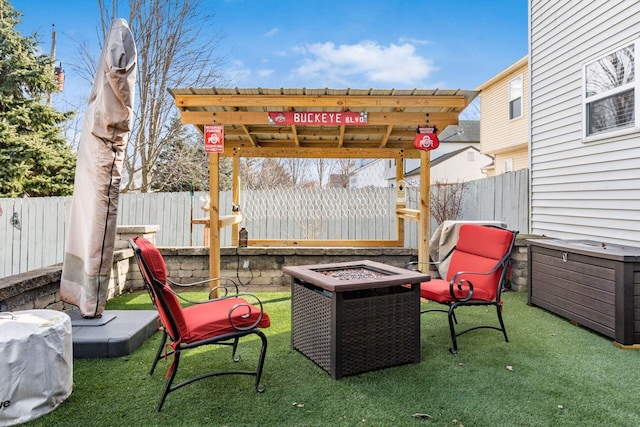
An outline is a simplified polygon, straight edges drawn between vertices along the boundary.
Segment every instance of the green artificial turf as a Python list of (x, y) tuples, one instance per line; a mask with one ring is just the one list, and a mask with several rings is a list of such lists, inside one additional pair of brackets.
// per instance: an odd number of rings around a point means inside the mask
[[(615, 348), (611, 340), (526, 303), (526, 293), (504, 293), (504, 317), (511, 342), (505, 343), (500, 331), (478, 330), (460, 337), (458, 355), (448, 353), (450, 343), (446, 315), (442, 313), (422, 314), (421, 363), (395, 367), (335, 380), (290, 346), (290, 293), (259, 293), (273, 325), (265, 331), (269, 340), (263, 380), (268, 389), (261, 394), (255, 392), (252, 377), (227, 376), (205, 379), (169, 394), (161, 413), (154, 412), (165, 383), (166, 362), (161, 362), (153, 377), (147, 373), (162, 334), (156, 333), (131, 355), (119, 358), (95, 360), (74, 360), (74, 386), (72, 395), (55, 410), (24, 425), (32, 426), (409, 426), (640, 426), (640, 403), (637, 398), (640, 385), (640, 351)], [(182, 356), (179, 374), (182, 379), (205, 368), (231, 366), (229, 348), (196, 349)], [(142, 293), (125, 295), (109, 302), (107, 309), (151, 309), (148, 296)], [(494, 309), (476, 307), (457, 310), (461, 328), (479, 318), (491, 322), (497, 322)], [(259, 341), (252, 337), (240, 346), (241, 364), (255, 364)], [(200, 299), (206, 296), (200, 292), (188, 298)], [(416, 418), (413, 414), (427, 414), (425, 418)]]

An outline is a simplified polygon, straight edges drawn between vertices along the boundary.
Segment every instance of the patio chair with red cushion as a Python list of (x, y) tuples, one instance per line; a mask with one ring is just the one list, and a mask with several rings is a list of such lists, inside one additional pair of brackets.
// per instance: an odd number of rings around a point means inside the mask
[[(262, 393), (265, 389), (260, 383), (268, 341), (260, 328), (270, 327), (270, 317), (263, 311), (261, 302), (258, 298), (249, 294), (237, 293), (237, 286), (231, 295), (223, 285), (216, 289), (225, 289), (220, 297), (199, 302), (189, 301), (194, 304), (183, 308), (179, 300), (180, 295), (175, 292), (170, 285), (175, 283), (168, 279), (164, 260), (160, 252), (153, 244), (143, 237), (137, 237), (128, 241), (132, 247), (146, 287), (158, 312), (163, 328), (163, 336), (149, 374), (152, 375), (159, 360), (173, 355), (167, 374), (167, 383), (157, 408), (159, 413), (168, 394), (184, 386), (208, 377), (231, 374), (255, 376), (255, 389)], [(182, 351), (206, 345), (223, 345), (232, 347), (232, 357), (235, 362), (239, 362), (241, 358), (236, 356), (239, 339), (253, 334), (258, 336), (262, 342), (256, 370), (223, 370), (208, 372), (173, 385), (178, 369)]]
[[(451, 353), (455, 354), (458, 350), (457, 337), (473, 330), (484, 328), (497, 330), (502, 332), (507, 343), (508, 339), (502, 316), (503, 302), (501, 298), (509, 268), (510, 257), (518, 232), (505, 229), (500, 227), (474, 224), (462, 224), (456, 244), (443, 259), (451, 258), (445, 279), (435, 279), (421, 283), (420, 294), (422, 298), (448, 306), (448, 309), (426, 309), (422, 313), (436, 311), (447, 312), (452, 343)], [(495, 306), (500, 326), (488, 325), (477, 325), (461, 331), (456, 331), (457, 318), (454, 310), (464, 306)], [(415, 266), (420, 263), (410, 262), (407, 267)]]

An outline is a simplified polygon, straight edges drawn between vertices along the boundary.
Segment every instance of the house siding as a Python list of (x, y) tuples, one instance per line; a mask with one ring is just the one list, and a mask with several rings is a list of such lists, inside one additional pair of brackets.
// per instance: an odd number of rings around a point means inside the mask
[(529, 164), (528, 145), (523, 149), (517, 150), (510, 152), (505, 152), (500, 154), (496, 154), (494, 162), (495, 166), (495, 174), (499, 174), (507, 172), (505, 169), (506, 162), (510, 160), (512, 163), (512, 171), (514, 171), (528, 168)]
[(386, 176), (387, 169), (387, 163), (392, 159), (383, 159), (371, 160), (367, 159), (367, 163), (363, 166), (359, 166), (354, 170), (350, 179), (349, 186), (352, 188), (379, 187), (388, 187), (389, 183)]
[[(481, 86), (480, 104), (482, 119), (480, 123), (481, 152), (488, 154), (501, 154), (507, 151), (513, 151), (514, 147), (523, 147), (525, 154), (528, 148), (529, 130), (529, 93), (528, 89), (529, 85), (528, 65), (526, 61), (519, 61), (522, 63), (498, 78)], [(522, 114), (519, 118), (509, 119), (509, 82), (518, 76), (522, 77)]]
[[(530, 0), (530, 13), (531, 171), (531, 232), (559, 238), (585, 239), (640, 246), (640, 129), (619, 136), (610, 135), (586, 142), (583, 138), (582, 93), (582, 75), (583, 65), (640, 37), (640, 3), (621, 0), (556, 2), (541, 0)], [(635, 102), (640, 102), (640, 94), (636, 93)]]

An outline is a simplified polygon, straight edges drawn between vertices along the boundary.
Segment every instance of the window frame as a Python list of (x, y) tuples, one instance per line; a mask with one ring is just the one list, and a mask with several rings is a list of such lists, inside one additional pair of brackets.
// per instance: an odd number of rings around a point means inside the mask
[[(581, 89), (582, 109), (582, 133), (583, 141), (586, 142), (605, 139), (622, 135), (633, 133), (640, 131), (640, 100), (638, 97), (640, 93), (640, 80), (637, 73), (640, 71), (640, 63), (638, 56), (640, 53), (640, 39), (635, 39), (619, 45), (603, 54), (586, 61), (582, 66), (582, 85)], [(634, 69), (634, 80), (632, 81), (594, 95), (587, 95), (587, 68), (601, 60), (618, 52), (633, 45), (634, 55), (633, 65)], [(600, 131), (589, 133), (590, 125), (590, 107), (592, 103), (618, 95), (624, 94), (626, 92), (632, 92), (634, 106), (632, 111), (634, 116), (632, 121), (628, 125), (613, 127)]]
[[(507, 87), (508, 107), (508, 114), (509, 120), (515, 120), (523, 117), (524, 112), (523, 111), (524, 82), (524, 77), (523, 72), (508, 81)], [(512, 97), (512, 83), (518, 80), (520, 81), (520, 97)], [(519, 100), (519, 115), (516, 116), (512, 116), (513, 109), (512, 108), (512, 102)]]
[(504, 173), (511, 172), (513, 172), (513, 158), (508, 158), (504, 159)]

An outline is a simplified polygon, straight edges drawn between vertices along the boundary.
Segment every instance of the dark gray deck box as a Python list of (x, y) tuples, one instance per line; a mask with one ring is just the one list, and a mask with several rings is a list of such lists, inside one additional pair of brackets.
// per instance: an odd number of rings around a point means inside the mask
[(530, 239), (528, 254), (529, 276), (528, 302), (573, 321), (613, 339), (619, 346), (632, 346), (640, 343), (640, 248), (585, 240)]

